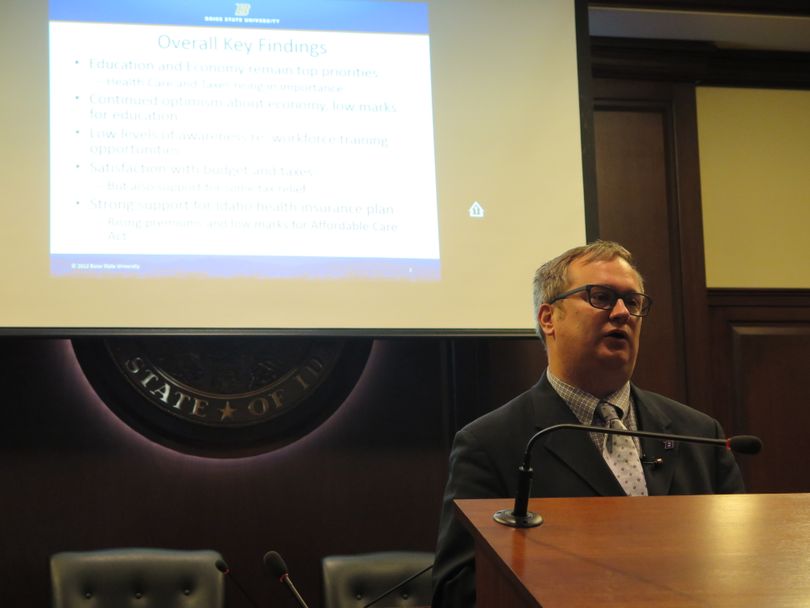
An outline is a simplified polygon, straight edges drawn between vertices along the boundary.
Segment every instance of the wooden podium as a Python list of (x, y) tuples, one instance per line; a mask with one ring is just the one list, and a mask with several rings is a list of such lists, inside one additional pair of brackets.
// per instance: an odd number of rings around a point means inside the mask
[(497, 524), (491, 517), (499, 509), (512, 507), (513, 499), (456, 500), (457, 513), (475, 538), (477, 608), (536, 606), (551, 608), (593, 606), (597, 608), (704, 607), (753, 608), (810, 607), (810, 494), (734, 495), (532, 499), (528, 508), (543, 515), (543, 525), (528, 529), (514, 529)]

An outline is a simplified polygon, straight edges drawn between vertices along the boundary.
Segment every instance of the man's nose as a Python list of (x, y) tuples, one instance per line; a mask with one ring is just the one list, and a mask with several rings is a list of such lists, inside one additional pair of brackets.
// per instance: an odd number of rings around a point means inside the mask
[(610, 317), (612, 319), (625, 319), (629, 318), (630, 314), (624, 301), (622, 298), (617, 298), (616, 302), (611, 310)]

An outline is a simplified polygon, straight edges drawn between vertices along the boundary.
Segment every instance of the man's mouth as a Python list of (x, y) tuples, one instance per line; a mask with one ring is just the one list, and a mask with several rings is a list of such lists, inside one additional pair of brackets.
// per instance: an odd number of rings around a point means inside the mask
[(625, 340), (629, 340), (629, 335), (625, 332), (621, 330), (616, 329), (609, 332), (605, 334), (605, 337), (618, 339)]

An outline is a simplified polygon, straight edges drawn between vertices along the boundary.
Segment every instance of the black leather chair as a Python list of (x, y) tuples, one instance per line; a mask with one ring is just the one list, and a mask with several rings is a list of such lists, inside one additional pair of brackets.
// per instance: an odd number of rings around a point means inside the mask
[(404, 581), (422, 571), (420, 575), (393, 591), (374, 605), (374, 608), (430, 606), (432, 586), (429, 568), (434, 561), (434, 554), (429, 552), (403, 551), (387, 551), (352, 555), (339, 555), (329, 556), (322, 559), (323, 608), (362, 608), (381, 595)]
[(217, 561), (223, 559), (218, 552), (210, 550), (197, 550), (191, 551), (147, 548), (122, 548), (80, 552), (63, 552), (52, 555), (50, 562), (52, 594), (52, 608), (125, 608), (131, 606), (143, 608), (224, 608), (224, 575), (217, 567)]

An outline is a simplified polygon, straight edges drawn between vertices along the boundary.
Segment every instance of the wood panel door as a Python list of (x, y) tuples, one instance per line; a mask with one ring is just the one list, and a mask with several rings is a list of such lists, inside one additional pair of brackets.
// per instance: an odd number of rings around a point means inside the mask
[(654, 300), (652, 313), (644, 322), (639, 360), (634, 379), (640, 386), (668, 395), (714, 415), (708, 388), (707, 314), (694, 85), (689, 84), (595, 79), (593, 85), (595, 150), (599, 237), (621, 242), (633, 252), (644, 277), (647, 291)]

